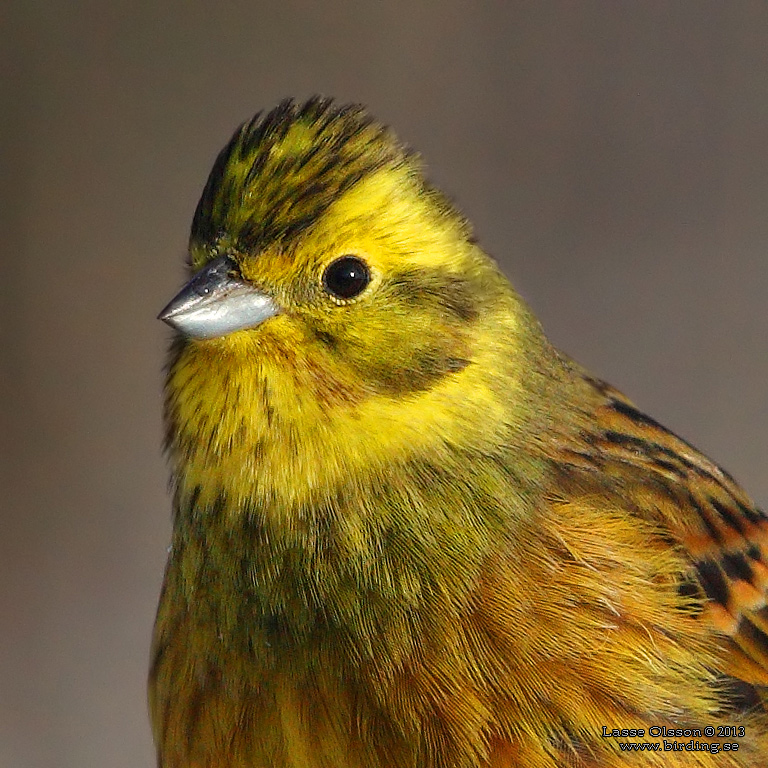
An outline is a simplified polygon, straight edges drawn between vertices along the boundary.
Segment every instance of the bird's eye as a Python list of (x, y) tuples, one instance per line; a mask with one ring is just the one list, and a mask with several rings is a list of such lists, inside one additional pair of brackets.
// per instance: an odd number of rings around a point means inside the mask
[(352, 299), (361, 293), (369, 283), (371, 278), (370, 271), (366, 263), (356, 256), (347, 255), (339, 258), (332, 262), (326, 269), (323, 276), (323, 283), (326, 290), (335, 297), (341, 299)]

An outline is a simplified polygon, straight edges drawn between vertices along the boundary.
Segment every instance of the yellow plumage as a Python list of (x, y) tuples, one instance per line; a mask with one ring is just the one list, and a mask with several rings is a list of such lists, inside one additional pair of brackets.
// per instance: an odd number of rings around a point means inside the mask
[[(166, 388), (167, 441), (175, 486), (174, 535), (155, 631), (150, 696), (159, 765), (166, 767), (395, 768), (686, 766), (757, 766), (768, 758), (768, 740), (759, 687), (768, 682), (767, 519), (721, 469), (551, 347), (530, 312), (472, 237), (468, 223), (424, 180), (415, 159), (361, 110), (314, 99), (299, 107), (289, 102), (243, 126), (218, 158), (195, 215), (189, 251), (196, 281), (162, 315), (180, 330), (173, 347)], [(663, 751), (664, 738), (650, 738), (649, 727), (701, 729), (725, 725), (746, 729), (715, 754), (707, 737), (698, 751)], [(622, 728), (645, 729), (645, 738), (614, 738), (603, 733)], [(619, 742), (658, 743), (662, 751), (625, 751)]]

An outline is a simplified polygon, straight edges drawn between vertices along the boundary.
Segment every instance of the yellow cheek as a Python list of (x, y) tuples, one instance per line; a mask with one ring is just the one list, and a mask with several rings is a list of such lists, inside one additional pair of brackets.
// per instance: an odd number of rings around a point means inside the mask
[[(491, 337), (477, 345), (474, 363), (463, 371), (446, 377), (431, 389), (414, 395), (392, 396), (371, 393), (364, 384), (319, 346), (309, 341), (289, 318), (277, 317), (260, 330), (234, 333), (224, 339), (191, 344), (170, 372), (171, 414), (180, 436), (176, 459), (180, 490), (188, 493), (199, 486), (201, 504), (213, 503), (222, 491), (234, 502), (228, 508), (236, 511), (243, 503), (278, 498), (287, 509), (317, 499), (343, 481), (375, 475), (412, 455), (439, 459), (447, 447), (465, 444), (480, 446), (497, 442), (505, 419), (497, 389), (488, 377), (487, 356), (497, 354)], [(499, 371), (504, 390), (515, 386), (515, 376)]]

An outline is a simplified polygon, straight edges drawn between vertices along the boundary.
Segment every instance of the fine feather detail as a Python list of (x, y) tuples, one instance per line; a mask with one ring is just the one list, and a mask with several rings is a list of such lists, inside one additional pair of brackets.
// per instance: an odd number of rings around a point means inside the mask
[(669, 497), (669, 501), (658, 505), (659, 520), (688, 555), (707, 600), (704, 606), (705, 619), (714, 629), (730, 638), (732, 658), (728, 659), (731, 671), (750, 683), (768, 685), (768, 575), (768, 516), (751, 501), (728, 473), (699, 452), (686, 441), (640, 411), (622, 394), (603, 382), (587, 379), (603, 401), (596, 410), (595, 430), (584, 439), (591, 448), (585, 452), (602, 471), (620, 471), (622, 465), (631, 466), (656, 483)]

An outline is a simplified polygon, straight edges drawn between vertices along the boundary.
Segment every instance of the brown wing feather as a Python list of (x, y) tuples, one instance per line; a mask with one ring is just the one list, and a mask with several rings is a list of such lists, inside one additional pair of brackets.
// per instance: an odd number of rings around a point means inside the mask
[(683, 548), (691, 561), (693, 573), (707, 599), (703, 616), (714, 631), (729, 637), (731, 648), (725, 672), (754, 685), (768, 685), (768, 516), (756, 506), (729, 474), (685, 441), (640, 411), (623, 395), (603, 382), (589, 379), (597, 397), (597, 430), (587, 438), (591, 449), (580, 454), (581, 461), (599, 462), (601, 471), (621, 473), (626, 466), (638, 467), (649, 479), (644, 492), (661, 500), (654, 508), (664, 528), (669, 531), (674, 544)]

